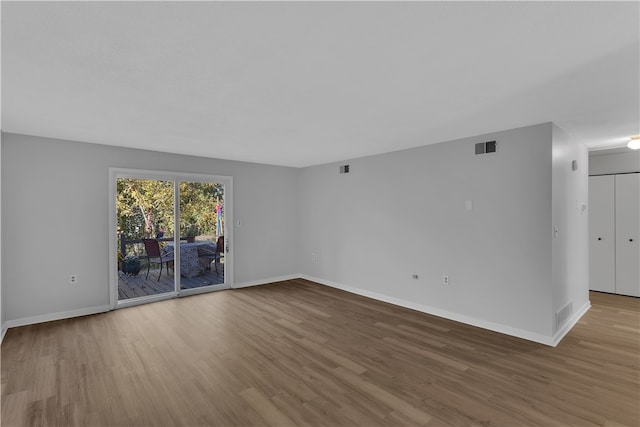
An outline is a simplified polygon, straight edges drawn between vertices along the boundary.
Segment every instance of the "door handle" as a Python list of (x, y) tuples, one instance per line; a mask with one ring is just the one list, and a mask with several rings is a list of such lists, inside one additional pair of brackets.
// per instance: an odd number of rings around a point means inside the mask
[(598, 240), (600, 241), (603, 239), (600, 237), (598, 237)]

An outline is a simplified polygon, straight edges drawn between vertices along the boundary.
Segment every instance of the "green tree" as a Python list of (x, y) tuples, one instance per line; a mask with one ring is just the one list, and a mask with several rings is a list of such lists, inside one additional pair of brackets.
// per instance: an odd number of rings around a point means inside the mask
[(173, 232), (173, 183), (168, 181), (131, 179), (117, 179), (117, 208), (118, 224), (120, 231), (125, 233), (130, 239), (155, 236), (158, 229), (158, 225), (162, 225), (169, 234)]
[[(138, 179), (120, 178), (117, 182), (117, 216), (119, 231), (124, 234), (128, 240), (150, 237), (154, 237), (161, 227), (165, 232), (165, 236), (172, 236), (174, 232), (174, 189), (172, 181), (147, 180)], [(180, 190), (180, 234), (184, 236), (187, 228), (193, 225), (197, 227), (199, 234), (216, 235), (216, 214), (215, 207), (218, 202), (222, 205), (223, 197), (223, 185), (214, 183), (181, 182), (179, 186)]]
[(216, 234), (216, 213), (215, 208), (218, 201), (222, 204), (223, 192), (223, 187), (221, 184), (209, 183), (187, 182), (180, 182), (180, 223), (183, 234), (190, 225), (195, 225), (201, 235), (211, 235)]

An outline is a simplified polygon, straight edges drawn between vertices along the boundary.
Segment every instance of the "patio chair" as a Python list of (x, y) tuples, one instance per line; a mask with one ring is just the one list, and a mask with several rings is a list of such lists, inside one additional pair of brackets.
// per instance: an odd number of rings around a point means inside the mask
[(216, 245), (216, 249), (214, 261), (214, 267), (218, 275), (220, 274), (218, 270), (217, 265), (224, 256), (224, 236), (220, 236), (217, 240)]
[(160, 264), (160, 270), (158, 280), (159, 282), (162, 272), (162, 264), (166, 262), (167, 273), (169, 269), (169, 262), (172, 262), (174, 260), (173, 253), (163, 255), (160, 249), (158, 241), (154, 239), (142, 239), (145, 246), (148, 262), (146, 278), (147, 279), (149, 274), (150, 268), (150, 264), (153, 263)]
[(224, 237), (220, 236), (217, 240), (215, 250), (211, 252), (211, 251), (208, 247), (205, 249), (199, 250), (199, 257), (204, 258), (209, 260), (209, 264), (208, 264), (206, 269), (210, 271), (210, 264), (213, 260), (216, 273), (220, 276), (220, 273), (218, 269), (217, 264), (220, 260), (220, 258), (224, 256)]

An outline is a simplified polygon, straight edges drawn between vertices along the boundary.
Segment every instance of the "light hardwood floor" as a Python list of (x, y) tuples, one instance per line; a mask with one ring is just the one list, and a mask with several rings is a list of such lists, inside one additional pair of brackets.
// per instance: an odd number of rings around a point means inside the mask
[(379, 302), (299, 279), (270, 285), (212, 293), (119, 310), (103, 314), (23, 327), (9, 330), (2, 345), (2, 426), (99, 426), (120, 425), (153, 426), (186, 425), (236, 426), (394, 426), (398, 425), (549, 426), (638, 426), (640, 393), (639, 363), (640, 299), (595, 293), (590, 294), (593, 306), (556, 349)]

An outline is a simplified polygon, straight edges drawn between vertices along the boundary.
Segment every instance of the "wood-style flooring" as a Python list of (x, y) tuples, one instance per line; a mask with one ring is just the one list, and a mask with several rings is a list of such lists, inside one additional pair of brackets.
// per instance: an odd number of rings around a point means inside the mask
[(1, 391), (1, 426), (400, 426), (638, 426), (640, 421), (640, 299), (591, 292), (592, 307), (556, 349), (361, 297), (303, 280), (294, 280), (275, 284), (212, 293), (166, 301), (96, 315), (9, 329), (2, 345)]

